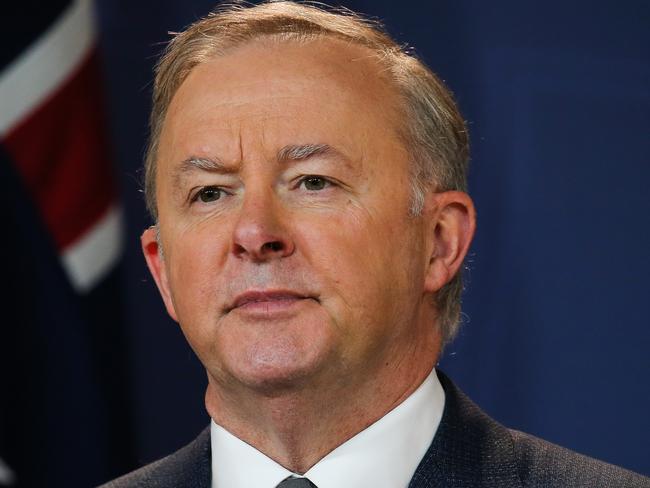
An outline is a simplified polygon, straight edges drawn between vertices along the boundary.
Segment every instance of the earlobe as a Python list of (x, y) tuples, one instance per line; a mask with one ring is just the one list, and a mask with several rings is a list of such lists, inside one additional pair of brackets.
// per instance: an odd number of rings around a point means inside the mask
[(158, 238), (156, 226), (152, 226), (145, 230), (141, 237), (141, 245), (146, 262), (148, 267), (162, 297), (168, 313), (174, 321), (178, 321), (172, 299), (168, 280), (167, 273)]
[(425, 290), (432, 293), (438, 291), (458, 273), (469, 248), (474, 234), (476, 222), (475, 208), (471, 199), (466, 193), (457, 191), (450, 191), (430, 195), (430, 200), (427, 204), (427, 217), (431, 219), (431, 229), (429, 234), (431, 251), (425, 281)]

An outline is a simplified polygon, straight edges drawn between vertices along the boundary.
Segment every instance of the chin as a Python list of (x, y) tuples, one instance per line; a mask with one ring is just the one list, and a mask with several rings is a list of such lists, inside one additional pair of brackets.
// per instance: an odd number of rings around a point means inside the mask
[(281, 368), (272, 367), (261, 370), (259, 369), (252, 371), (240, 371), (238, 376), (237, 381), (251, 391), (269, 397), (277, 397), (282, 396), (303, 390), (306, 386), (312, 383), (314, 374), (310, 368), (285, 367)]
[(304, 364), (264, 364), (234, 365), (226, 370), (225, 382), (229, 385), (227, 389), (246, 395), (262, 396), (272, 398), (287, 396), (303, 391), (307, 388), (313, 387), (314, 381), (320, 370), (317, 365), (310, 365)]
[(325, 334), (306, 334), (304, 329), (302, 334), (280, 334), (276, 336), (259, 338), (249, 342), (242, 341), (234, 344), (223, 353), (224, 365), (230, 380), (252, 391), (271, 396), (279, 395), (311, 385), (322, 372), (330, 368), (335, 351), (330, 337)]
[(335, 370), (336, 359), (340, 352), (342, 339), (330, 317), (320, 308), (312, 308), (305, 311), (298, 309), (297, 313), (261, 318), (239, 313), (228, 313), (218, 324), (210, 341), (203, 340), (195, 350), (204, 352), (199, 357), (216, 381), (227, 389), (255, 392), (267, 395), (279, 395), (311, 385), (323, 374)]

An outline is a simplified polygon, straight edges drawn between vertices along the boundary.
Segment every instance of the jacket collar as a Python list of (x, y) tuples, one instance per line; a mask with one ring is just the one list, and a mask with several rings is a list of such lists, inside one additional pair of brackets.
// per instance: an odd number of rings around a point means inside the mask
[[(176, 468), (181, 467), (182, 469), (175, 471), (176, 475), (169, 474), (168, 480), (174, 480), (174, 486), (179, 486), (191, 488), (209, 488), (211, 484), (211, 467), (210, 428), (206, 427), (199, 435), (196, 439), (179, 451), (173, 454), (173, 463), (168, 463)], [(153, 486), (169, 486), (164, 484)], [(163, 479), (164, 475), (159, 477)]]
[(517, 466), (512, 439), (507, 429), (486, 415), (443, 374), (438, 370), (438, 376), (445, 392), (445, 406), (441, 423), (430, 447), (417, 469), (408, 488), (446, 487), (469, 487), (494, 488), (506, 486), (514, 488), (522, 486), (517, 470)]
[[(504, 486), (511, 488), (523, 488), (518, 473), (512, 438), (506, 428), (486, 415), (443, 374), (438, 370), (438, 376), (445, 392), (445, 405), (442, 419), (432, 443), (419, 465), (408, 488), (500, 488)], [(209, 488), (211, 481), (211, 466), (210, 431), (207, 427), (195, 441), (176, 454), (181, 465), (189, 468), (183, 472), (189, 477), (178, 485), (199, 488)]]

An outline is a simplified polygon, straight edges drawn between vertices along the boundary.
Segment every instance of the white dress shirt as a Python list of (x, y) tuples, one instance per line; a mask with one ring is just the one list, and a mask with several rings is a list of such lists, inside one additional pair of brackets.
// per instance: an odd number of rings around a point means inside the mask
[[(437, 430), (443, 413), (445, 399), (443, 390), (434, 369), (421, 385), (404, 401), (380, 419), (326, 455), (304, 474), (319, 488), (354, 488), (358, 487), (393, 488), (407, 487), (419, 463), (428, 449)], [(290, 476), (302, 477), (293, 473), (212, 421), (211, 425), (212, 473), (212, 488), (275, 488), (281, 481)]]

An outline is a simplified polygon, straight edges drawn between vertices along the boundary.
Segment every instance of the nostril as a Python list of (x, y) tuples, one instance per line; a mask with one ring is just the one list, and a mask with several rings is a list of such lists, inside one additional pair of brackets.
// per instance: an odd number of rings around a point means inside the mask
[(245, 248), (241, 245), (236, 243), (234, 245), (234, 253), (238, 256), (239, 256), (246, 253), (247, 252)]
[(284, 248), (283, 244), (279, 241), (274, 241), (272, 242), (268, 242), (263, 245), (263, 250), (265, 250), (275, 252), (280, 251)]

